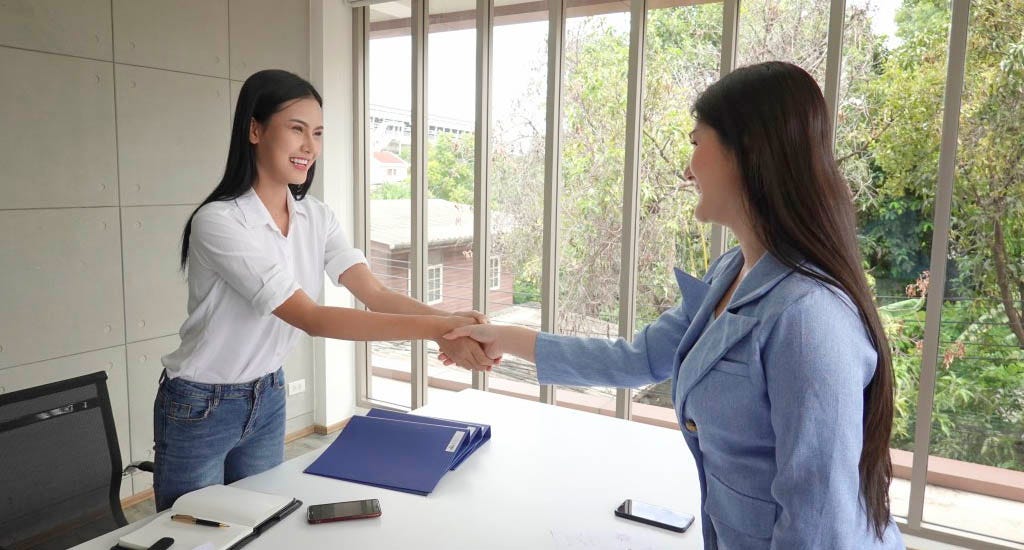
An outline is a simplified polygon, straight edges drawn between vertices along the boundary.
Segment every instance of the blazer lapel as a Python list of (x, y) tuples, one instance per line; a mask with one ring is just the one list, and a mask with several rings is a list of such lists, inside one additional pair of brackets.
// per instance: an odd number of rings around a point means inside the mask
[(759, 318), (741, 315), (736, 313), (741, 307), (762, 297), (794, 271), (766, 252), (740, 284), (720, 317), (704, 332), (706, 326), (714, 309), (736, 277), (744, 261), (742, 253), (736, 253), (713, 277), (712, 283), (701, 306), (684, 336), (676, 354), (677, 380), (673, 387), (673, 400), (680, 409), (689, 392), (723, 356), (758, 324)]
[(679, 374), (679, 381), (676, 386), (679, 392), (678, 398), (680, 403), (684, 401), (689, 392), (726, 353), (752, 330), (760, 322), (757, 318), (734, 314), (724, 310), (720, 317), (714, 321), (708, 329), (689, 351), (682, 363)]
[[(677, 270), (677, 280), (684, 297), (683, 307), (690, 318), (690, 324), (681, 341), (676, 351), (674, 362), (677, 379), (681, 374), (678, 367), (700, 337), (715, 307), (732, 283), (742, 266), (742, 255), (737, 253), (726, 263), (720, 266), (712, 276), (710, 285), (689, 276), (687, 280), (680, 278), (681, 271)], [(698, 306), (695, 299), (688, 304), (687, 290), (699, 287), (688, 279), (698, 282), (703, 286), (694, 295), (702, 290), (702, 299)], [(679, 385), (675, 382), (672, 386), (672, 399), (676, 400), (676, 392)], [(687, 311), (693, 308), (697, 308), (695, 312), (691, 314)]]

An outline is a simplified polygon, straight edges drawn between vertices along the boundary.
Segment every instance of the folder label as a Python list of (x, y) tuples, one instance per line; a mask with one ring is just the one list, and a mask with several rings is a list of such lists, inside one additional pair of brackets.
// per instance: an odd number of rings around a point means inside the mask
[(454, 433), (446, 449), (446, 452), (453, 452), (458, 449), (461, 442), (466, 432), (458, 431)]

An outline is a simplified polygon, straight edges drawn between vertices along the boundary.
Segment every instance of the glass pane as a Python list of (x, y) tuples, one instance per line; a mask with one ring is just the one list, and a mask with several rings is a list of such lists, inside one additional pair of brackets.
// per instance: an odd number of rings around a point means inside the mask
[[(403, 293), (409, 292), (409, 249), (411, 236), (410, 211), (411, 75), (411, 43), (410, 8), (399, 1), (370, 6), (370, 24), (368, 73), (369, 87), (367, 104), (370, 126), (367, 147), (370, 156), (369, 189), (371, 206), (368, 215), (370, 249), (367, 255), (374, 275), (391, 289)], [(406, 407), (411, 406), (411, 342), (372, 342), (368, 359), (371, 372), (370, 398)]]
[[(722, 3), (705, 4), (649, 10), (645, 43), (645, 88), (640, 171), (640, 211), (639, 215), (636, 329), (640, 329), (680, 302), (680, 294), (672, 269), (677, 267), (697, 277), (704, 275), (711, 260), (709, 244), (710, 226), (697, 221), (692, 214), (698, 198), (692, 184), (684, 179), (683, 173), (692, 149), (687, 134), (694, 125), (689, 109), (699, 93), (718, 78), (721, 55)], [(634, 395), (633, 419), (639, 421), (675, 427), (677, 423), (671, 399), (671, 382), (667, 381), (639, 389)]]
[[(896, 382), (894, 427), (891, 444), (895, 478), (890, 490), (892, 514), (905, 517), (908, 512), (913, 445), (925, 315), (925, 296), (932, 239), (933, 204), (937, 173), (949, 19), (948, 10), (936, 10), (928, 26), (902, 18), (897, 25), (897, 6), (887, 2), (860, 0), (847, 3), (835, 152), (841, 169), (853, 191), (858, 211), (862, 253), (890, 343)], [(911, 73), (906, 60), (926, 44), (934, 54), (929, 70)]]
[[(1024, 543), (1024, 410), (1024, 263), (1024, 171), (1020, 160), (1024, 153), (1024, 1), (977, 0), (971, 4), (965, 82), (962, 100), (949, 249), (947, 253), (947, 281), (943, 304), (928, 474), (944, 481), (927, 486), (924, 516), (926, 522)], [(915, 77), (931, 66), (929, 57), (917, 52)]]
[[(618, 337), (619, 288), (625, 131), (630, 15), (625, 11), (608, 11), (628, 8), (628, 4), (615, 5), (592, 2), (568, 9), (565, 34), (562, 94), (562, 194), (559, 201), (559, 248), (558, 329), (562, 334), (613, 339)], [(592, 410), (614, 411), (615, 388), (574, 388), (560, 388), (555, 397), (559, 403)]]
[(743, 0), (740, 5), (737, 53), (737, 67), (765, 61), (787, 61), (804, 68), (822, 85), (824, 84), (830, 0)]
[[(539, 330), (541, 323), (540, 305), (541, 251), (543, 216), (547, 58), (548, 12), (544, 2), (496, 2), (492, 46), (492, 113), (490, 187), (490, 256), (499, 262), (499, 284), (488, 292), (487, 312), (493, 323), (522, 326)], [(491, 391), (536, 400), (539, 396), (535, 365), (508, 355), (490, 374), (489, 385)]]
[[(427, 75), (427, 178), (428, 194), (426, 239), (428, 243), (427, 291), (423, 300), (433, 307), (450, 312), (473, 310), (474, 178), (474, 146), (476, 81), (476, 0), (452, 0), (429, 3)], [(454, 365), (446, 366), (437, 360), (438, 346), (428, 339), (428, 375), (432, 394), (442, 390), (455, 391), (471, 386), (472, 376), (470, 371)]]

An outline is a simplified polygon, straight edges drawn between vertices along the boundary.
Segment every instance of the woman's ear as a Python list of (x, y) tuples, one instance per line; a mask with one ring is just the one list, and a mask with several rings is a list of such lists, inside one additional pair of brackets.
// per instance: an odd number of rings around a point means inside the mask
[(260, 132), (260, 124), (253, 118), (250, 119), (249, 140), (251, 144), (256, 144), (259, 142)]

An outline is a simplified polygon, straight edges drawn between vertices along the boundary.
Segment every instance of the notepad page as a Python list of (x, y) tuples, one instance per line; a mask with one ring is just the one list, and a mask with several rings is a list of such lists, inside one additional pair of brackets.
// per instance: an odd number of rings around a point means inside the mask
[(280, 496), (223, 485), (213, 485), (182, 495), (171, 508), (175, 513), (192, 515), (199, 518), (217, 521), (231, 525), (241, 524), (253, 528), (279, 511), (292, 501), (291, 497)]
[(251, 533), (253, 528), (242, 525), (233, 525), (229, 527), (211, 527), (172, 521), (170, 516), (177, 512), (169, 509), (141, 528), (120, 538), (119, 544), (127, 548), (138, 549), (146, 549), (162, 538), (169, 537), (174, 539), (174, 548), (190, 549), (206, 543), (211, 543), (215, 549), (223, 549), (228, 548)]

